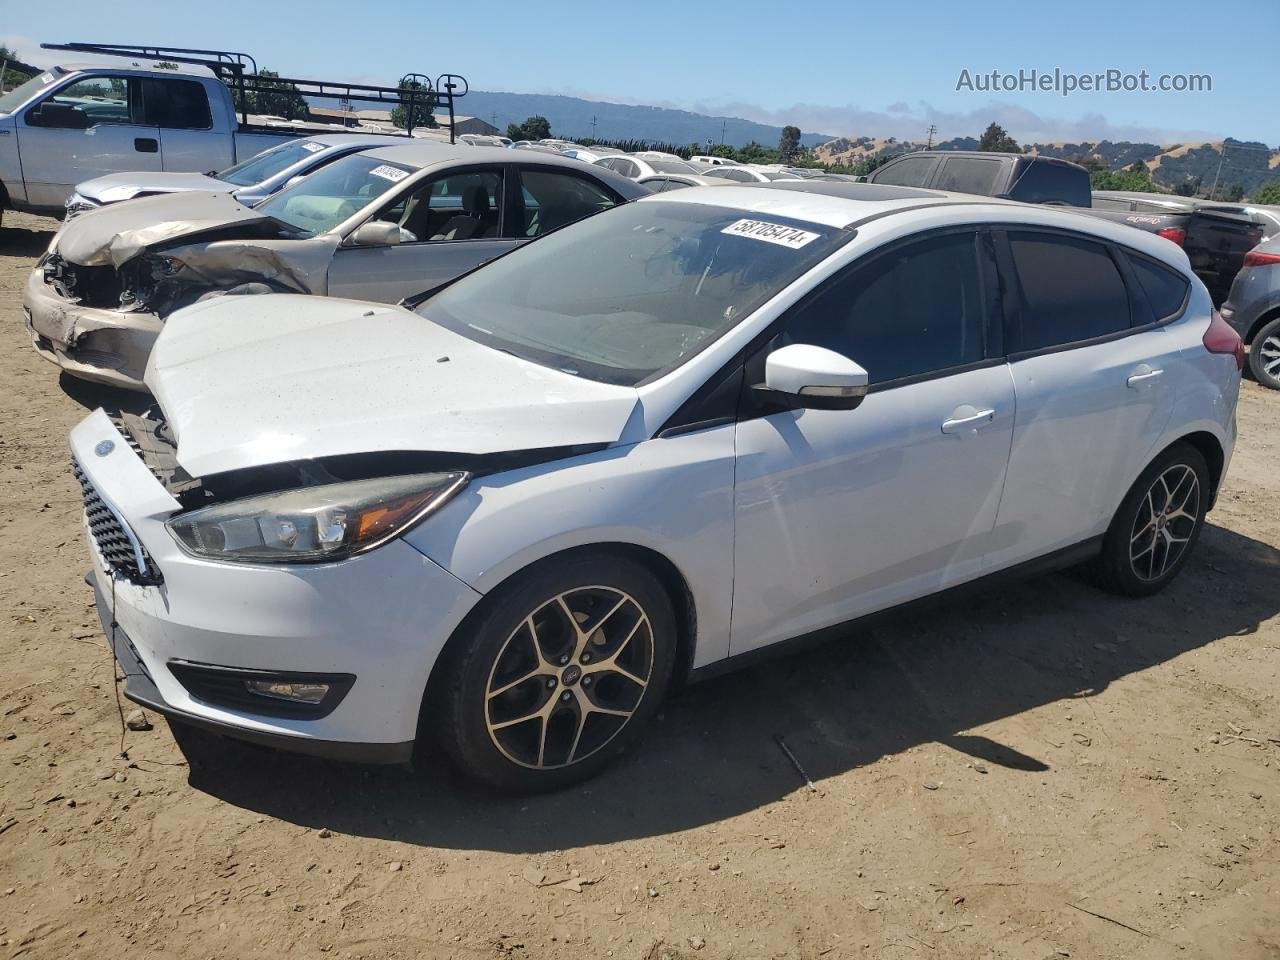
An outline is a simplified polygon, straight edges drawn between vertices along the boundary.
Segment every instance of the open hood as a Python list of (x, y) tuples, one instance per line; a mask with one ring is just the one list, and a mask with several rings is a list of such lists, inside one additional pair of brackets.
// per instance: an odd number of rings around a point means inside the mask
[(466, 339), (400, 307), (302, 295), (216, 297), (170, 315), (151, 355), (145, 379), (177, 437), (177, 460), (191, 476), (201, 477), (249, 467), (336, 455), (393, 451), (484, 454), (620, 441), (639, 403), (635, 389), (598, 383), (533, 364)]
[(64, 225), (56, 237), (56, 253), (72, 263), (83, 266), (120, 265), (132, 259), (149, 246), (202, 233), (221, 230), (239, 223), (255, 223), (264, 228), (275, 221), (241, 204), (231, 194), (194, 191), (140, 198), (126, 204), (114, 204), (84, 213)]
[(191, 191), (230, 192), (237, 186), (200, 173), (164, 172), (155, 171), (151, 172), (127, 172), (108, 174), (77, 185), (76, 192), (86, 198), (102, 204), (111, 204), (143, 196)]

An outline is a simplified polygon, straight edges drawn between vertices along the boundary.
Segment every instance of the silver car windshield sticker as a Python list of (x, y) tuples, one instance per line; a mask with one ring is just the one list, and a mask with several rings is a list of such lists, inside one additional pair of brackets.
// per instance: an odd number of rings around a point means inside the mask
[(390, 165), (380, 165), (370, 171), (371, 175), (377, 176), (388, 180), (392, 182), (398, 182), (408, 176), (408, 172)]
[(798, 249), (819, 238), (819, 234), (779, 224), (743, 218), (720, 231), (726, 234), (746, 237), (788, 247), (794, 249)]

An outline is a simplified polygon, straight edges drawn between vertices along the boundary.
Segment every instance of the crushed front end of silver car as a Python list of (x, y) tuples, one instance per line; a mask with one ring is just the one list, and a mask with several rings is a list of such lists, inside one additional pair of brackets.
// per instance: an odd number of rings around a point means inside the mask
[(291, 239), (288, 228), (241, 205), (228, 195), (203, 194), (156, 197), (91, 211), (65, 225), (27, 280), (22, 303), (35, 351), (74, 377), (144, 392), (143, 376), (151, 347), (170, 313), (212, 295), (282, 292), (324, 293), (325, 271), (336, 241), (331, 238)]

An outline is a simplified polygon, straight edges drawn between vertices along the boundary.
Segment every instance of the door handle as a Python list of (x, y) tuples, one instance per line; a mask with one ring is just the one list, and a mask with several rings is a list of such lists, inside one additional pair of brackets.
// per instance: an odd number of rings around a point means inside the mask
[(1154, 369), (1146, 372), (1132, 375), (1127, 378), (1126, 383), (1129, 388), (1136, 388), (1143, 383), (1151, 381), (1163, 375), (1163, 369)]
[(975, 432), (991, 422), (995, 415), (995, 409), (988, 409), (968, 416), (949, 419), (942, 422), (941, 429), (944, 434), (960, 434), (968, 428)]
[(154, 153), (158, 152), (159, 148), (158, 140), (154, 138), (139, 137), (134, 139), (135, 152), (148, 153)]

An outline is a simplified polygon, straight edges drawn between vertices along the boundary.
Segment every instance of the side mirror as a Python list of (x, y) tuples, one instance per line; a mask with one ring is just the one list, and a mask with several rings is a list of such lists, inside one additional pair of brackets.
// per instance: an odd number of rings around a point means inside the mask
[(89, 117), (82, 109), (50, 99), (28, 113), (28, 123), (38, 126), (48, 128), (85, 130), (91, 126)]
[(364, 223), (350, 235), (345, 245), (352, 246), (368, 246), (372, 247), (398, 245), (401, 241), (401, 229), (398, 224), (375, 220)]
[(869, 380), (867, 371), (857, 363), (832, 350), (808, 344), (792, 344), (773, 351), (766, 357), (764, 392), (787, 407), (823, 409), (855, 409), (867, 395)]

